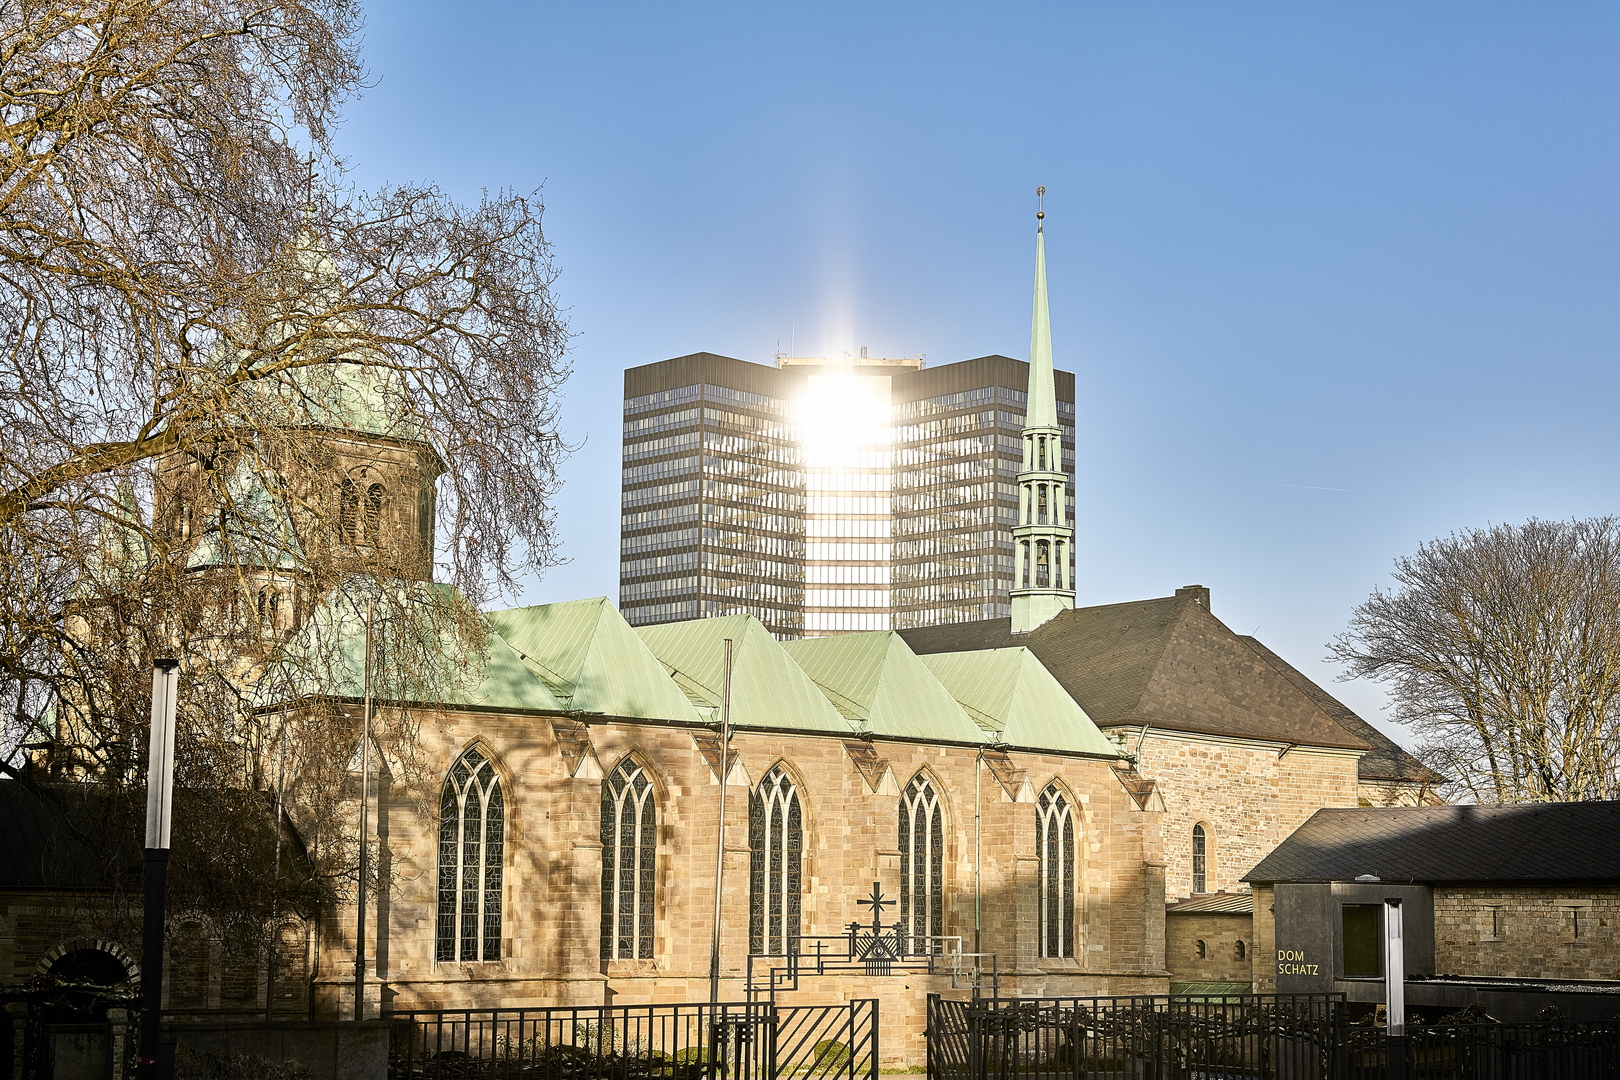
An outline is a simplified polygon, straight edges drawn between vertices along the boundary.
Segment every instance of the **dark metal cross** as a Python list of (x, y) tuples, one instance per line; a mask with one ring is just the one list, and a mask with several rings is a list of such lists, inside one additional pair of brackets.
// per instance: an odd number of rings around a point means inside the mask
[(874, 881), (870, 897), (857, 900), (859, 905), (872, 907), (873, 922), (872, 927), (874, 936), (881, 934), (881, 924), (882, 908), (894, 905), (896, 901), (884, 899), (882, 895), (880, 881)]

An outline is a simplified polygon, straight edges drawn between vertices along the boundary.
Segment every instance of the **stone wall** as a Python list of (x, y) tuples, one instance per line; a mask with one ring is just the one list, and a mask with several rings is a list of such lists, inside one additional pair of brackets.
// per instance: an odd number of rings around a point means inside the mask
[[(1245, 890), (1239, 879), (1319, 808), (1357, 806), (1357, 753), (1282, 746), (1268, 743), (1150, 730), (1142, 744), (1138, 770), (1144, 777), (1156, 781), (1165, 806), (1163, 825), (1167, 896), (1174, 898), (1189, 896), (1192, 889), (1192, 829), (1203, 823), (1207, 836), (1205, 892)], [(1136, 747), (1135, 738), (1126, 738), (1127, 750)]]
[[(1252, 979), (1253, 916), (1235, 913), (1190, 912), (1170, 914), (1166, 919), (1166, 965), (1174, 982), (1223, 981), (1248, 982)], [(1202, 957), (1198, 947), (1203, 944)]]
[[(92, 891), (65, 892), (21, 890), (0, 896), (0, 984), (15, 984), (47, 972), (55, 959), (74, 949), (91, 949), (106, 952), (123, 965), (132, 981), (138, 977), (142, 961), (140, 911), (129, 907), (129, 898)], [(273, 989), (266, 983), (263, 953), (250, 948), (229, 953), (197, 923), (181, 915), (170, 922), (164, 991), (165, 1005), (172, 1009), (262, 1011), (268, 993), (274, 994), (274, 1012), (281, 1015), (307, 1013), (308, 1001), (307, 949), (302, 925), (288, 926), (278, 945)]]
[(1599, 980), (1620, 980), (1620, 889), (1566, 888), (1517, 889), (1441, 887), (1434, 891), (1436, 970), (1452, 975)]
[[(587, 759), (574, 779), (548, 719), (469, 712), (421, 726), (421, 750), (439, 778), (468, 746), (480, 744), (498, 765), (507, 807), (502, 960), (483, 963), (435, 963), (437, 794), (420, 801), (397, 791), (389, 807), (390, 843), (397, 876), (389, 899), (387, 990), (396, 1009), (557, 1005), (707, 1000), (719, 783), (689, 729), (651, 724), (592, 722)], [(1163, 893), (1158, 813), (1138, 809), (1105, 761), (1013, 753), (1029, 784), (1009, 794), (986, 766), (979, 773), (982, 952), (997, 954), (1005, 993), (1089, 994), (1165, 992)], [(733, 741), (734, 770), (728, 792), (722, 935), (722, 1001), (743, 999), (749, 943), (748, 792), (780, 760), (795, 775), (804, 810), (803, 935), (841, 935), (851, 920), (871, 917), (855, 903), (877, 880), (888, 897), (899, 896), (898, 793), (919, 770), (929, 770), (945, 808), (945, 934), (961, 936), (963, 951), (974, 952), (975, 750), (878, 739), (870, 744), (886, 765), (877, 791), (839, 738), (738, 732)], [(601, 778), (632, 753), (654, 779), (659, 823), (655, 951), (651, 959), (600, 959)], [(1029, 799), (1055, 777), (1066, 788), (1077, 812), (1076, 956), (1043, 959), (1038, 942), (1036, 808)], [(882, 997), (886, 1058), (920, 1060), (923, 1005), (928, 990), (951, 990), (949, 979), (895, 976), (886, 979), (804, 978), (792, 999)], [(326, 1010), (352, 1009), (353, 908), (338, 912), (325, 929), (319, 981)], [(918, 1032), (915, 1048), (897, 1036)]]
[(1270, 886), (1256, 886), (1253, 891), (1253, 917), (1251, 950), (1253, 991), (1260, 994), (1275, 993), (1277, 968), (1275, 934), (1274, 889)]

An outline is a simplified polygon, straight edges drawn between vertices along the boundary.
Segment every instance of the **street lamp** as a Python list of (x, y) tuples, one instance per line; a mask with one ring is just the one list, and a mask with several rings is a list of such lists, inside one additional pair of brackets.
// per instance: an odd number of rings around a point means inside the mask
[(142, 967), (142, 1052), (140, 1060), (143, 1075), (161, 1080), (173, 1076), (173, 1056), (160, 1052), (167, 863), (170, 855), (176, 702), (179, 660), (159, 657), (153, 661), (153, 682), (149, 746), (148, 792), (146, 819)]

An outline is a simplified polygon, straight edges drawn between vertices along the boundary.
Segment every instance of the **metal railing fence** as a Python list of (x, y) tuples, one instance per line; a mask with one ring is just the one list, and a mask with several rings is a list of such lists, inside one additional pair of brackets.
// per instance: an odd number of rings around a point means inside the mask
[(1196, 1077), (1211, 1080), (1329, 1080), (1337, 1057), (1343, 998), (1339, 995), (1265, 995), (1190, 997), (1017, 998), (952, 1001), (931, 994), (928, 1007), (928, 1067), (932, 1080), (1033, 1080), (1050, 1077)]
[(769, 1002), (708, 1004), (691, 1003), (537, 1009), (397, 1011), (392, 1014), (389, 1080), (754, 1080), (877, 1080), (878, 1011), (875, 999), (828, 1005), (777, 1006)]
[[(1539, 1021), (1518, 1023), (1475, 1023), (1408, 1027), (1405, 1042), (1405, 1067), (1408, 1080), (1620, 1080), (1620, 1021)], [(1342, 1080), (1383, 1080), (1389, 1074), (1388, 1043), (1382, 1030), (1353, 1025), (1345, 1029)]]

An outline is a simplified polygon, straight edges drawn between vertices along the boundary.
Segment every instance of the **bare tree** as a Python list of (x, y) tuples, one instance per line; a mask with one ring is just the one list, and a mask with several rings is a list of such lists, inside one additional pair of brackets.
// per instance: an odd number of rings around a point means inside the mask
[[(0, 0), (0, 566), (0, 769), (20, 774), (24, 760), (48, 764), (55, 776), (136, 790), (144, 778), (144, 729), (152, 658), (177, 654), (183, 663), (178, 781), (214, 823), (264, 811), (264, 795), (296, 776), (300, 820), (330, 881), (353, 875), (354, 842), (337, 814), (357, 739), (358, 671), (369, 669), (383, 711), (375, 735), (396, 777), (408, 780), (419, 709), (450, 697), (483, 648), (479, 605), (555, 559), (552, 506), (564, 446), (556, 428), (556, 391), (565, 376), (566, 330), (552, 298), (554, 272), (536, 195), (490, 194), (463, 207), (428, 184), (361, 193), (347, 187), (330, 139), (342, 104), (362, 82), (356, 8), (346, 0)], [(190, 843), (201, 882), (218, 851), (177, 814), (177, 881)], [(357, 642), (368, 609), (379, 648), (363, 660)], [(275, 885), (282, 868), (266, 860), (270, 880), (242, 884), (246, 894)], [(199, 886), (199, 905), (221, 892)]]
[(1452, 780), (1456, 794), (1487, 802), (1558, 801), (1620, 798), (1620, 521), (1613, 517), (1565, 522), (1538, 521), (1471, 530), (1422, 545), (1416, 555), (1396, 560), (1394, 592), (1377, 591), (1355, 611), (1347, 630), (1329, 646), (1333, 656), (1348, 666), (1348, 677), (1371, 677), (1390, 685), (1398, 721), (1411, 725), (1420, 737), (1419, 757)]

